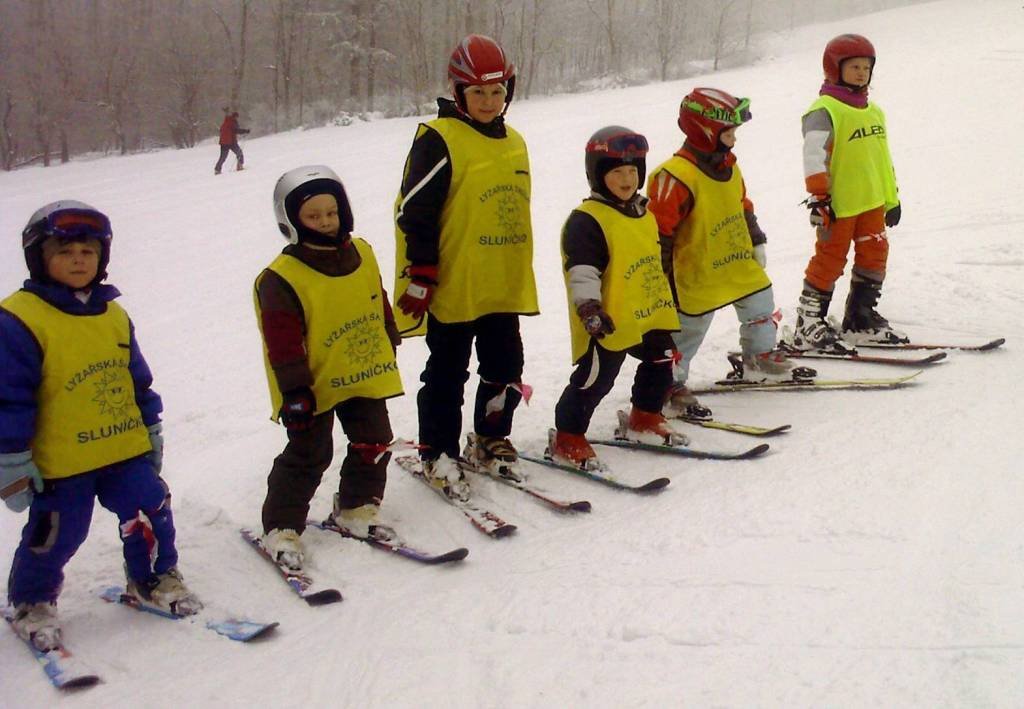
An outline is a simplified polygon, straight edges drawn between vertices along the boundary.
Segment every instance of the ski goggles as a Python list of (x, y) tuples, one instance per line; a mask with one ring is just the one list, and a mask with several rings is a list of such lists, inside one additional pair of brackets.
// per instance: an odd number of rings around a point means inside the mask
[(738, 126), (750, 120), (752, 116), (750, 109), (750, 100), (746, 98), (738, 99), (737, 105), (734, 109), (716, 106), (705, 106), (700, 103), (692, 101), (685, 101), (684, 106), (689, 110), (711, 120)]
[(648, 142), (644, 136), (636, 133), (623, 133), (604, 138), (588, 141), (585, 152), (592, 153), (602, 153), (612, 158), (626, 159), (631, 158), (644, 158), (649, 150)]
[(111, 237), (111, 227), (108, 218), (100, 212), (75, 208), (67, 208), (52, 212), (26, 230), (27, 242), (23, 245), (27, 246), (42, 237), (56, 237), (62, 239), (73, 240), (94, 238), (100, 241), (108, 241)]

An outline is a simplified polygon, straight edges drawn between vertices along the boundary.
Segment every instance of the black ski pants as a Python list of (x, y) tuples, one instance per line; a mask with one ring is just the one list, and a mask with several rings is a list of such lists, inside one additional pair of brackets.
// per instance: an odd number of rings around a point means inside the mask
[(215, 172), (220, 172), (225, 161), (229, 151), (233, 152), (235, 154), (237, 162), (236, 167), (242, 167), (244, 163), (244, 157), (241, 148), (237, 142), (229, 145), (220, 145), (220, 155), (215, 167)]
[(391, 453), (386, 453), (376, 462), (352, 446), (356, 443), (389, 444), (393, 436), (384, 399), (353, 398), (343, 402), (332, 410), (316, 416), (310, 429), (303, 431), (287, 431), (288, 442), (284, 450), (274, 461), (268, 480), (268, 492), (261, 512), (265, 533), (275, 529), (292, 529), (301, 534), (305, 527), (311, 501), (334, 455), (333, 430), (336, 415), (349, 442), (347, 454), (342, 464), (339, 488), (339, 508), (349, 509), (372, 503), (379, 504), (383, 497), (386, 481), (386, 469)]
[(623, 351), (611, 351), (601, 347), (598, 340), (592, 338), (587, 351), (577, 362), (568, 384), (556, 405), (555, 422), (557, 430), (575, 434), (586, 434), (593, 415), (600, 402), (611, 390), (628, 353), (639, 360), (631, 393), (631, 403), (639, 409), (649, 412), (660, 412), (666, 400), (673, 380), (671, 354), (675, 349), (670, 333), (664, 331), (646, 332), (640, 344)]
[(523, 369), (524, 357), (518, 314), (488, 314), (473, 321), (461, 323), (442, 323), (429, 313), (426, 339), (429, 355), (420, 379), (423, 385), (417, 396), (420, 444), (427, 446), (420, 454), (427, 459), (435, 459), (443, 453), (455, 459), (459, 454), (465, 384), (468, 380), (470, 356), (475, 342), (480, 381), (477, 387), (474, 414), (474, 432), (483, 436), (508, 437), (511, 431), (514, 411), (521, 399), (520, 391), (508, 385), (520, 383)]

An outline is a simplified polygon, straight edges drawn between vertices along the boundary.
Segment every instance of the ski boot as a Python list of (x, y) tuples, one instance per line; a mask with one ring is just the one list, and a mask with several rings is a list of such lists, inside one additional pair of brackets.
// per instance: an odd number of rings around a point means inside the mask
[(474, 467), (485, 471), (494, 476), (506, 478), (515, 482), (525, 482), (525, 477), (519, 470), (517, 451), (507, 438), (485, 436), (471, 432), (467, 437), (467, 443), (462, 456)]
[(300, 536), (296, 530), (282, 528), (272, 530), (264, 535), (261, 542), (263, 547), (278, 566), (291, 571), (299, 572), (303, 569), (304, 553)]
[(832, 296), (831, 292), (820, 291), (805, 281), (803, 291), (799, 299), (796, 324), (790, 338), (784, 343), (784, 347), (797, 351), (816, 351), (825, 353), (849, 355), (857, 353), (853, 347), (845, 342), (826, 317)]
[(676, 381), (672, 386), (665, 404), (661, 413), (667, 418), (676, 418), (698, 420), (712, 420), (713, 414), (709, 408), (702, 405), (685, 384)]
[(129, 576), (125, 592), (150, 605), (155, 606), (172, 614), (180, 616), (187, 616), (196, 614), (202, 609), (203, 605), (195, 595), (185, 586), (182, 576), (175, 566), (162, 574), (154, 574), (144, 581), (138, 582)]
[(422, 461), (424, 477), (431, 486), (440, 491), (447, 497), (453, 500), (464, 502), (469, 500), (471, 491), (468, 481), (456, 461), (443, 453), (438, 459), (426, 459)]
[(684, 434), (673, 429), (660, 412), (647, 412), (633, 406), (628, 414), (623, 411), (617, 412), (619, 424), (615, 432), (615, 438), (634, 442), (658, 445), (677, 446), (685, 446), (689, 444), (689, 438)]
[(47, 602), (22, 603), (15, 606), (12, 621), (12, 627), (21, 638), (32, 643), (35, 648), (42, 652), (47, 652), (58, 649), (62, 646), (62, 633), (57, 617), (56, 604)]
[(784, 381), (801, 381), (810, 380), (817, 376), (817, 371), (808, 367), (794, 367), (783, 352), (776, 350), (763, 353), (749, 355), (745, 354), (741, 355), (734, 353), (728, 355), (728, 360), (734, 370), (727, 375), (727, 379), (756, 383)]
[(876, 308), (882, 284), (865, 280), (856, 280), (851, 283), (851, 288), (847, 299), (845, 315), (842, 324), (843, 338), (856, 344), (879, 344), (888, 345), (909, 343), (909, 337), (903, 332), (893, 329), (887, 320), (877, 312)]
[(375, 540), (394, 544), (398, 539), (397, 532), (391, 527), (382, 523), (379, 519), (379, 506), (372, 503), (353, 508), (339, 508), (340, 493), (335, 493), (333, 511), (331, 519), (337, 525), (345, 529), (353, 536), (363, 539)]
[(601, 471), (604, 467), (584, 434), (575, 434), (551, 429), (549, 433), (549, 442), (545, 457), (558, 463), (578, 468), (587, 471)]

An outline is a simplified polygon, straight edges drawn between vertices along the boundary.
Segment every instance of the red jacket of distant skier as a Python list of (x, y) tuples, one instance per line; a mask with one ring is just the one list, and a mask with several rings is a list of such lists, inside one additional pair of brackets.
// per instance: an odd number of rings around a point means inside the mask
[(220, 128), (220, 134), (219, 141), (220, 145), (232, 145), (237, 143), (239, 130), (237, 118), (237, 113), (231, 113), (226, 116)]

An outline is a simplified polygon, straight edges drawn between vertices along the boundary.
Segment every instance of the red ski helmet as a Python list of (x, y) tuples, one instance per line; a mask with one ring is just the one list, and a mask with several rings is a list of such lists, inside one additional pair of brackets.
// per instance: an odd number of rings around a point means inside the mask
[(827, 44), (823, 54), (823, 67), (826, 80), (833, 84), (841, 84), (841, 69), (843, 61), (857, 57), (866, 57), (871, 60), (872, 74), (876, 58), (876, 52), (872, 44), (866, 37), (855, 34), (843, 34), (834, 38)]
[(697, 88), (684, 97), (680, 105), (678, 124), (691, 144), (700, 151), (713, 152), (719, 148), (719, 137), (722, 131), (743, 124), (751, 119), (749, 98), (739, 99), (726, 92), (711, 88)]
[(451, 90), (458, 106), (465, 112), (464, 90), (468, 86), (477, 86), (500, 83), (506, 87), (505, 110), (513, 98), (515, 83), (515, 67), (499, 44), (493, 39), (484, 35), (470, 34), (463, 39), (452, 52), (448, 65), (448, 77)]

